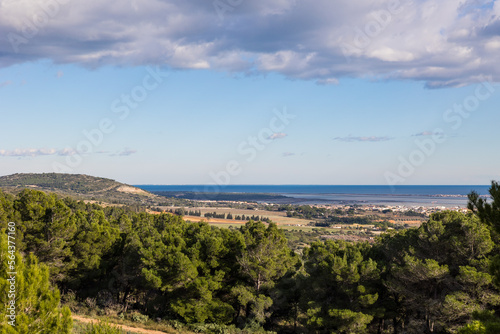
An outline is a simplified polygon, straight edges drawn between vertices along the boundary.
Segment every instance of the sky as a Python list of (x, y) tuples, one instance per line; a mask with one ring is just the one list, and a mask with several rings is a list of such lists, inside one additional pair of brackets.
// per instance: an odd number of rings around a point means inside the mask
[(106, 177), (130, 184), (369, 184), (381, 185), (444, 184), (489, 184), (491, 180), (500, 180), (500, 157), (496, 149), (500, 141), (500, 65), (500, 1), (473, 0), (362, 0), (356, 1), (306, 0), (120, 0), (0, 0), (0, 175), (31, 172), (64, 172)]

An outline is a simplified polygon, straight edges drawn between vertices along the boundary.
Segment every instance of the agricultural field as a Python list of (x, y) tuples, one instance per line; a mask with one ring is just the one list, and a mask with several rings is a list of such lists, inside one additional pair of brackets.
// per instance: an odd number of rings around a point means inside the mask
[[(247, 209), (221, 208), (193, 207), (195, 208), (189, 208), (189, 211), (201, 211), (202, 216), (206, 214), (215, 212), (218, 214), (223, 214), (227, 215), (230, 214), (234, 217), (243, 215), (248, 216), (258, 216), (262, 218), (268, 218), (280, 226), (285, 226), (289, 225), (294, 226), (302, 226), (307, 225), (312, 220), (290, 217), (286, 217), (286, 212), (280, 211), (252, 210)], [(184, 217), (186, 220), (195, 222), (200, 221), (205, 221), (212, 225), (213, 224), (226, 224), (228, 223), (237, 225), (245, 222), (246, 221), (231, 219), (225, 219), (202, 217), (186, 215)], [(166, 211), (179, 209), (179, 207), (159, 207)]]

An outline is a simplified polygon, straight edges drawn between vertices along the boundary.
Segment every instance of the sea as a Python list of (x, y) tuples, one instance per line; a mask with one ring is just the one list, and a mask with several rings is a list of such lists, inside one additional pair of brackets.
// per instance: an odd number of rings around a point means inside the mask
[(376, 205), (416, 207), (422, 206), (427, 207), (466, 207), (468, 200), (467, 195), (473, 190), (483, 197), (488, 198), (489, 185), (401, 185), (397, 186), (377, 185), (228, 185), (224, 186), (206, 185), (136, 185), (136, 187), (153, 192), (161, 191), (176, 192), (215, 193), (213, 192), (230, 193), (261, 194), (274, 194), (286, 196), (275, 201), (284, 204), (333, 204), (343, 204)]

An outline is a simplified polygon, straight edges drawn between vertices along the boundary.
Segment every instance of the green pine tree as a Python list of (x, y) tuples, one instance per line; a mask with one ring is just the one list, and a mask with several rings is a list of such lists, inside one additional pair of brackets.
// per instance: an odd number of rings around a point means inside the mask
[[(16, 251), (9, 249), (8, 238), (4, 230), (0, 230), (0, 334), (22, 334), (33, 333), (48, 334), (59, 333), (63, 334), (71, 333), (72, 321), (70, 310), (66, 307), (60, 308), (60, 294), (57, 288), (52, 286), (49, 279), (49, 268), (44, 264), (39, 264), (37, 258), (31, 253), (25, 259)], [(15, 312), (9, 302), (15, 290)], [(14, 270), (15, 275), (7, 274)]]

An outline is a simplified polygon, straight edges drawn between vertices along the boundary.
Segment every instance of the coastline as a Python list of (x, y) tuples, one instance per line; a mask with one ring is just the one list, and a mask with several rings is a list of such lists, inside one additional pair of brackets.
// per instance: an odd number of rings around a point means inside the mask
[(269, 185), (231, 185), (218, 188), (212, 185), (137, 185), (137, 187), (159, 195), (201, 201), (243, 201), (276, 204), (313, 205), (367, 205), (416, 208), (414, 207), (466, 208), (468, 199), (467, 195), (472, 191), (477, 191), (483, 198), (488, 196), (488, 186), (397, 186), (393, 187), (385, 186), (320, 186), (306, 185), (302, 186), (294, 185), (275, 186)]

